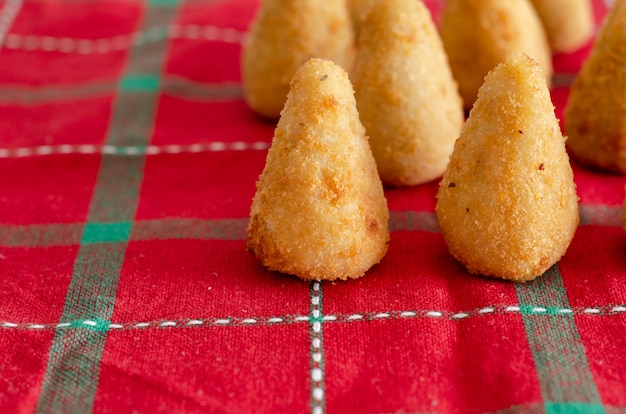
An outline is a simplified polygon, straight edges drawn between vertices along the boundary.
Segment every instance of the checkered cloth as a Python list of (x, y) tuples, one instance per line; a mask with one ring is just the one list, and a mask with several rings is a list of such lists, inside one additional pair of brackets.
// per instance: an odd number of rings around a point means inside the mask
[[(581, 224), (565, 258), (535, 282), (521, 285), (470, 275), (448, 253), (434, 214), (436, 182), (407, 189), (385, 189), (391, 213), (392, 240), (387, 256), (362, 279), (335, 283), (308, 283), (291, 276), (268, 272), (245, 248), (245, 231), (256, 179), (261, 172), (274, 127), (251, 112), (242, 99), (239, 64), (241, 43), (259, 0), (148, 0), (0, 0), (0, 413), (198, 413), (202, 412), (457, 413), (625, 413), (626, 409), (626, 237), (619, 223), (625, 178), (573, 165), (580, 198)], [(572, 55), (555, 57), (556, 73), (553, 97), (560, 118), (571, 80), (590, 47)], [(594, 2), (598, 20), (607, 12), (604, 4)], [(436, 14), (437, 0), (426, 2)]]

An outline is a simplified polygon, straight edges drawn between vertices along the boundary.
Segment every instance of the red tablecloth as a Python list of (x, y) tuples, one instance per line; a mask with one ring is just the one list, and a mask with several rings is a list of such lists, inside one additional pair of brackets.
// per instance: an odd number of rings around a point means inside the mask
[[(145, 0), (4, 0), (0, 2), (0, 388), (0, 412), (151, 413), (199, 412), (460, 413), (496, 412), (626, 413), (626, 237), (620, 218), (626, 178), (586, 169), (573, 162), (581, 209), (581, 225), (564, 259), (534, 283), (517, 284), (471, 275), (449, 255), (434, 214), (436, 182), (407, 189), (385, 189), (391, 213), (391, 242), (387, 256), (362, 279), (332, 283), (311, 283), (265, 270), (245, 248), (245, 231), (257, 177), (262, 170), (274, 127), (251, 112), (242, 99), (239, 64), (242, 40), (259, 0)], [(575, 54), (555, 57), (556, 76), (552, 95), (560, 118), (571, 81), (589, 47)], [(595, 1), (598, 20), (605, 14), (605, 6)], [(439, 4), (433, 0), (426, 3), (435, 11)]]

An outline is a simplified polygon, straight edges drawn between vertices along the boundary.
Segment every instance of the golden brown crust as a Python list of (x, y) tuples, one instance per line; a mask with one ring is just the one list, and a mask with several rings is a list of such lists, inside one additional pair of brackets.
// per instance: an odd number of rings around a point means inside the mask
[(347, 69), (351, 68), (354, 57), (354, 39), (345, 0), (264, 0), (251, 26), (249, 35), (242, 54), (242, 73), (245, 97), (250, 107), (255, 111), (267, 117), (278, 118), (283, 107), (289, 90), (289, 83), (297, 69), (312, 57), (328, 58)]
[(536, 63), (526, 55), (516, 54), (488, 74), (474, 106), (457, 142), (448, 167), (440, 185), (436, 210), (440, 226), (452, 255), (465, 265), (470, 272), (518, 281), (529, 281), (542, 274), (564, 255), (575, 233), (579, 220), (577, 197), (571, 168), (546, 84)]
[(590, 55), (573, 84), (565, 111), (566, 134), (568, 138), (567, 144), (574, 156), (585, 164), (620, 173), (626, 173), (626, 96), (623, 91), (626, 90), (626, 53), (624, 53), (624, 42), (626, 42), (626, 1), (618, 0), (602, 26)]
[(352, 88), (345, 71), (329, 61), (313, 59), (299, 69), (291, 84), (291, 90), (277, 127), (264, 170), (257, 184), (257, 190), (251, 209), (247, 246), (269, 269), (296, 275), (304, 279), (333, 280), (359, 277), (385, 255), (389, 239), (388, 220), (389, 215), (382, 187), (364, 129), (359, 120)]
[(572, 52), (578, 49), (587, 43), (593, 34), (594, 22), (591, 4), (590, 0), (531, 0), (544, 26), (551, 48), (555, 52)]
[(459, 84), (459, 90), (467, 110), (471, 108), (486, 74), (513, 53), (524, 52), (537, 61), (542, 70), (546, 81), (550, 82), (553, 71), (551, 53), (544, 29), (535, 11), (528, 0), (446, 0), (442, 13), (440, 29), (442, 39), (450, 60), (450, 64), (455, 78)]
[(464, 120), (462, 103), (440, 39), (429, 12), (421, 2), (409, 2), (405, 0), (384, 0), (376, 3), (363, 21), (358, 41), (358, 51), (354, 72), (354, 83), (360, 116), (370, 138), (370, 142), (382, 181), (392, 185), (417, 185), (442, 176)]

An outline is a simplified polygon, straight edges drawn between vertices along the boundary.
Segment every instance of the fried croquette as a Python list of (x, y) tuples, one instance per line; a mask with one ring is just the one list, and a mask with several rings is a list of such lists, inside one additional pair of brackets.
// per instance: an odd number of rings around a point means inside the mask
[(360, 117), (366, 129), (382, 182), (399, 186), (422, 184), (441, 176), (445, 170), (456, 139), (464, 121), (463, 105), (450, 69), (445, 52), (434, 23), (428, 10), (421, 1), (385, 0), (376, 3), (363, 21), (357, 44), (357, 56), (354, 72), (354, 85)]
[(449, 58), (453, 74), (459, 85), (459, 90), (467, 110), (471, 108), (486, 74), (513, 53), (524, 52), (537, 61), (543, 72), (545, 78), (549, 83), (553, 72), (551, 52), (545, 32), (537, 14), (529, 0), (445, 0), (440, 25), (440, 31), (444, 46)]
[(469, 272), (521, 282), (531, 280), (542, 274), (564, 255), (573, 237), (579, 221), (578, 202), (572, 171), (546, 83), (537, 64), (525, 54), (515, 54), (488, 74), (479, 92), (478, 98), (458, 139), (447, 170), (440, 184), (436, 211), (441, 229), (452, 255), (468, 268)]
[(594, 22), (590, 0), (531, 0), (543, 24), (552, 51), (557, 52), (572, 52), (578, 49), (587, 43), (593, 34)]
[(626, 0), (618, 0), (602, 25), (590, 55), (573, 83), (565, 110), (565, 130), (568, 137), (567, 144), (575, 158), (588, 165), (624, 174), (626, 174), (626, 114), (624, 110), (626, 103), (626, 71), (626, 50), (624, 46), (626, 39)]
[(352, 28), (345, 0), (264, 0), (252, 24), (248, 38), (242, 52), (242, 74), (245, 98), (249, 106), (258, 113), (269, 118), (278, 118), (283, 107), (289, 90), (289, 82), (298, 68), (312, 57), (329, 58), (347, 70), (351, 68), (354, 58), (354, 41)]
[(295, 74), (289, 95), (277, 127), (264, 169), (257, 183), (257, 190), (252, 204), (248, 229), (247, 246), (268, 269), (296, 275), (303, 279), (328, 280), (355, 278), (361, 276), (385, 255), (389, 238), (388, 222), (389, 214), (382, 186), (363, 126), (359, 120), (353, 89), (345, 71), (330, 61), (312, 58)]

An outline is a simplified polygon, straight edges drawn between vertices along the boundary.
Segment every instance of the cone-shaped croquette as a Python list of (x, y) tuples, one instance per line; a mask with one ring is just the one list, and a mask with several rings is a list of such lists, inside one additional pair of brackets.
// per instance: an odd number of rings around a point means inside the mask
[(626, 0), (617, 0), (602, 26), (589, 57), (583, 66), (572, 86), (565, 112), (566, 135), (568, 136), (567, 144), (575, 158), (589, 165), (621, 173), (626, 173), (626, 70), (626, 47)]
[(433, 180), (443, 174), (464, 120), (463, 106), (440, 39), (430, 14), (421, 1), (387, 0), (377, 2), (362, 22), (357, 48), (358, 52), (354, 72), (354, 84), (360, 117), (366, 129), (382, 181), (394, 185), (414, 185)]
[(593, 34), (594, 22), (591, 4), (590, 0), (531, 0), (543, 24), (551, 49), (555, 52), (571, 52), (578, 49), (587, 43)]
[(351, 68), (354, 58), (354, 39), (352, 27), (345, 0), (264, 0), (251, 26), (247, 41), (243, 48), (242, 65), (242, 74), (246, 101), (253, 110), (269, 118), (278, 118), (283, 107), (289, 90), (289, 82), (298, 68), (312, 57), (329, 58), (347, 70)]
[(440, 25), (441, 36), (447, 53), (454, 76), (459, 84), (459, 90), (467, 110), (471, 108), (486, 74), (496, 66), (506, 60), (509, 55), (516, 52), (524, 52), (537, 61), (543, 72), (543, 76), (549, 82), (553, 73), (551, 53), (545, 32), (538, 16), (529, 0), (445, 0)]
[(364, 129), (359, 119), (353, 92), (347, 73), (332, 62), (313, 58), (299, 69), (291, 84), (291, 90), (277, 127), (264, 170), (259, 179), (251, 211), (247, 246), (269, 269), (296, 275), (304, 279), (329, 280), (359, 277), (385, 255), (389, 238), (388, 222), (389, 214), (382, 187)]
[(572, 171), (547, 87), (536, 63), (525, 54), (515, 54), (488, 74), (473, 108), (457, 142), (448, 167), (440, 185), (436, 210), (442, 232), (452, 255), (465, 265), (470, 272), (518, 281), (529, 281), (542, 274), (564, 255), (573, 237), (579, 221), (577, 198)]

